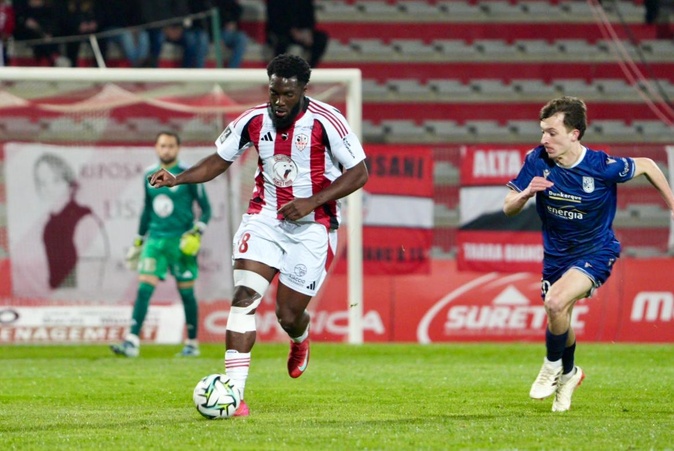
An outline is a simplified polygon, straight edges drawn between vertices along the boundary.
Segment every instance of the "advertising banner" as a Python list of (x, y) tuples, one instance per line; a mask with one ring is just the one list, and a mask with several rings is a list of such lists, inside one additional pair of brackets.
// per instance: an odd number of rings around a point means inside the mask
[[(55, 145), (10, 143), (4, 145), (8, 242), (11, 271), (11, 296), (21, 298), (74, 302), (83, 301), (104, 304), (127, 304), (135, 298), (137, 275), (124, 267), (124, 257), (138, 230), (139, 218), (144, 204), (143, 177), (145, 170), (158, 161), (152, 146), (144, 147), (61, 146)], [(202, 250), (199, 257), (201, 275), (197, 287), (200, 297), (205, 300), (229, 297), (232, 291), (230, 226), (227, 218), (228, 186), (222, 176), (205, 185), (214, 215), (204, 234)], [(193, 148), (183, 147), (180, 156), (188, 165), (214, 152), (212, 148)], [(175, 282), (158, 285), (155, 299), (178, 299)]]
[(363, 262), (365, 275), (373, 275), (427, 273), (430, 267), (430, 252), (433, 236), (433, 162), (431, 149), (426, 147), (366, 146), (366, 152), (368, 157), (369, 179), (364, 189), (363, 236)]
[(534, 198), (529, 202), (523, 211), (513, 217), (507, 217), (502, 210), (504, 200), (508, 192), (507, 183), (517, 176), (527, 154), (532, 148), (523, 146), (504, 147), (488, 146), (467, 146), (462, 148), (460, 176), (460, 227), (457, 233), (458, 251), (458, 269), (467, 271), (532, 272), (540, 272), (543, 252), (540, 220), (536, 214)]

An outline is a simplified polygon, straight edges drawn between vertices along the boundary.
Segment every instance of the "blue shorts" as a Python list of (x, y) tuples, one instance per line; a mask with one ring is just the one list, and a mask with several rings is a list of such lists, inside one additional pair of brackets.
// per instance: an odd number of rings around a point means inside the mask
[(606, 249), (587, 256), (579, 257), (575, 257), (563, 260), (558, 258), (554, 259), (544, 259), (544, 265), (542, 277), (542, 296), (544, 299), (548, 288), (562, 277), (568, 270), (573, 268), (582, 272), (592, 281), (593, 287), (586, 295), (588, 297), (610, 277), (614, 264), (619, 257), (619, 253), (612, 249)]

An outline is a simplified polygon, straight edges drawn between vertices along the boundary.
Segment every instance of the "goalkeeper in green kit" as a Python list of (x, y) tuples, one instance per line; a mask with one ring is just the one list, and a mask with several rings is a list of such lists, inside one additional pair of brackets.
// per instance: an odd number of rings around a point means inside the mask
[[(148, 310), (151, 297), (158, 282), (165, 279), (167, 271), (174, 276), (184, 308), (187, 331), (187, 340), (179, 356), (192, 357), (199, 355), (198, 338), (198, 306), (193, 287), (198, 276), (197, 256), (200, 246), (201, 236), (211, 216), (211, 208), (203, 184), (187, 184), (174, 187), (155, 188), (149, 185), (148, 176), (162, 167), (175, 176), (188, 168), (179, 161), (180, 139), (176, 133), (164, 131), (158, 134), (155, 141), (155, 150), (161, 165), (151, 167), (145, 172), (144, 183), (145, 200), (138, 231), (138, 235), (126, 256), (126, 266), (139, 272), (139, 285), (134, 304), (130, 329), (122, 343), (112, 345), (111, 349), (115, 354), (128, 357), (138, 357), (140, 350), (140, 332)], [(197, 220), (194, 211), (195, 201), (200, 209), (200, 215)]]

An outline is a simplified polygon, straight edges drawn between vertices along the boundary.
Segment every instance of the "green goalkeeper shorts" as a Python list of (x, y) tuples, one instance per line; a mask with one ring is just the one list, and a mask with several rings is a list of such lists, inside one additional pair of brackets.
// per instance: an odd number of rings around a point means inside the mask
[(190, 256), (183, 254), (179, 248), (181, 236), (168, 238), (148, 238), (145, 242), (139, 259), (138, 270), (139, 274), (157, 276), (160, 280), (164, 280), (168, 271), (173, 275), (178, 282), (195, 281), (198, 276), (198, 266), (196, 256)]

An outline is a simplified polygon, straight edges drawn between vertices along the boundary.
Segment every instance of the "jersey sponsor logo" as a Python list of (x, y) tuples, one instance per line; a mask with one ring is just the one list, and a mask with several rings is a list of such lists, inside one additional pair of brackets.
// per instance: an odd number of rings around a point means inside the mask
[(232, 132), (229, 126), (221, 133), (221, 134), (218, 139), (218, 140), (221, 144), (230, 136)]
[(550, 199), (559, 200), (570, 201), (568, 202), (578, 203), (582, 202), (582, 198), (579, 196), (572, 195), (561, 192), (550, 192), (549, 197)]
[(547, 211), (551, 214), (558, 217), (566, 219), (572, 219), (570, 220), (577, 219), (582, 220), (584, 217), (584, 212), (579, 211), (575, 209), (556, 208), (551, 206), (546, 206)]
[(583, 192), (590, 193), (594, 192), (595, 188), (594, 178), (592, 177), (583, 176), (582, 181)]
[(152, 203), (152, 207), (155, 213), (158, 217), (165, 218), (171, 215), (174, 209), (174, 205), (173, 202), (169, 196), (161, 194), (154, 198)]
[(11, 308), (0, 310), (0, 324), (7, 325), (16, 322), (19, 318), (19, 313), (15, 310)]
[(349, 153), (354, 159), (355, 157), (351, 148), (351, 144), (349, 138), (349, 136), (345, 137), (342, 140), (345, 147)]
[(295, 162), (286, 155), (274, 155), (271, 159), (271, 171), (269, 171), (272, 175), (272, 181), (276, 187), (288, 187), (292, 185), (298, 174), (298, 168)]
[(303, 134), (299, 134), (294, 137), (294, 141), (296, 148), (300, 151), (302, 151), (307, 147), (309, 140), (308, 136)]
[(625, 158), (621, 158), (621, 162), (622, 160), (624, 164), (624, 167), (622, 171), (619, 174), (620, 177), (624, 177), (628, 175), (630, 171), (630, 166), (628, 160)]
[(273, 138), (271, 132), (267, 132), (261, 139), (261, 141), (269, 141), (267, 142), (273, 141)]
[(295, 275), (299, 276), (297, 277), (302, 277), (306, 275), (307, 271), (307, 267), (303, 264), (299, 264), (297, 265), (296, 265), (293, 271)]
[(632, 322), (639, 322), (643, 321), (650, 322), (654, 322), (658, 320), (663, 321), (670, 321), (674, 320), (674, 294), (670, 292), (640, 292), (634, 299), (630, 318)]

